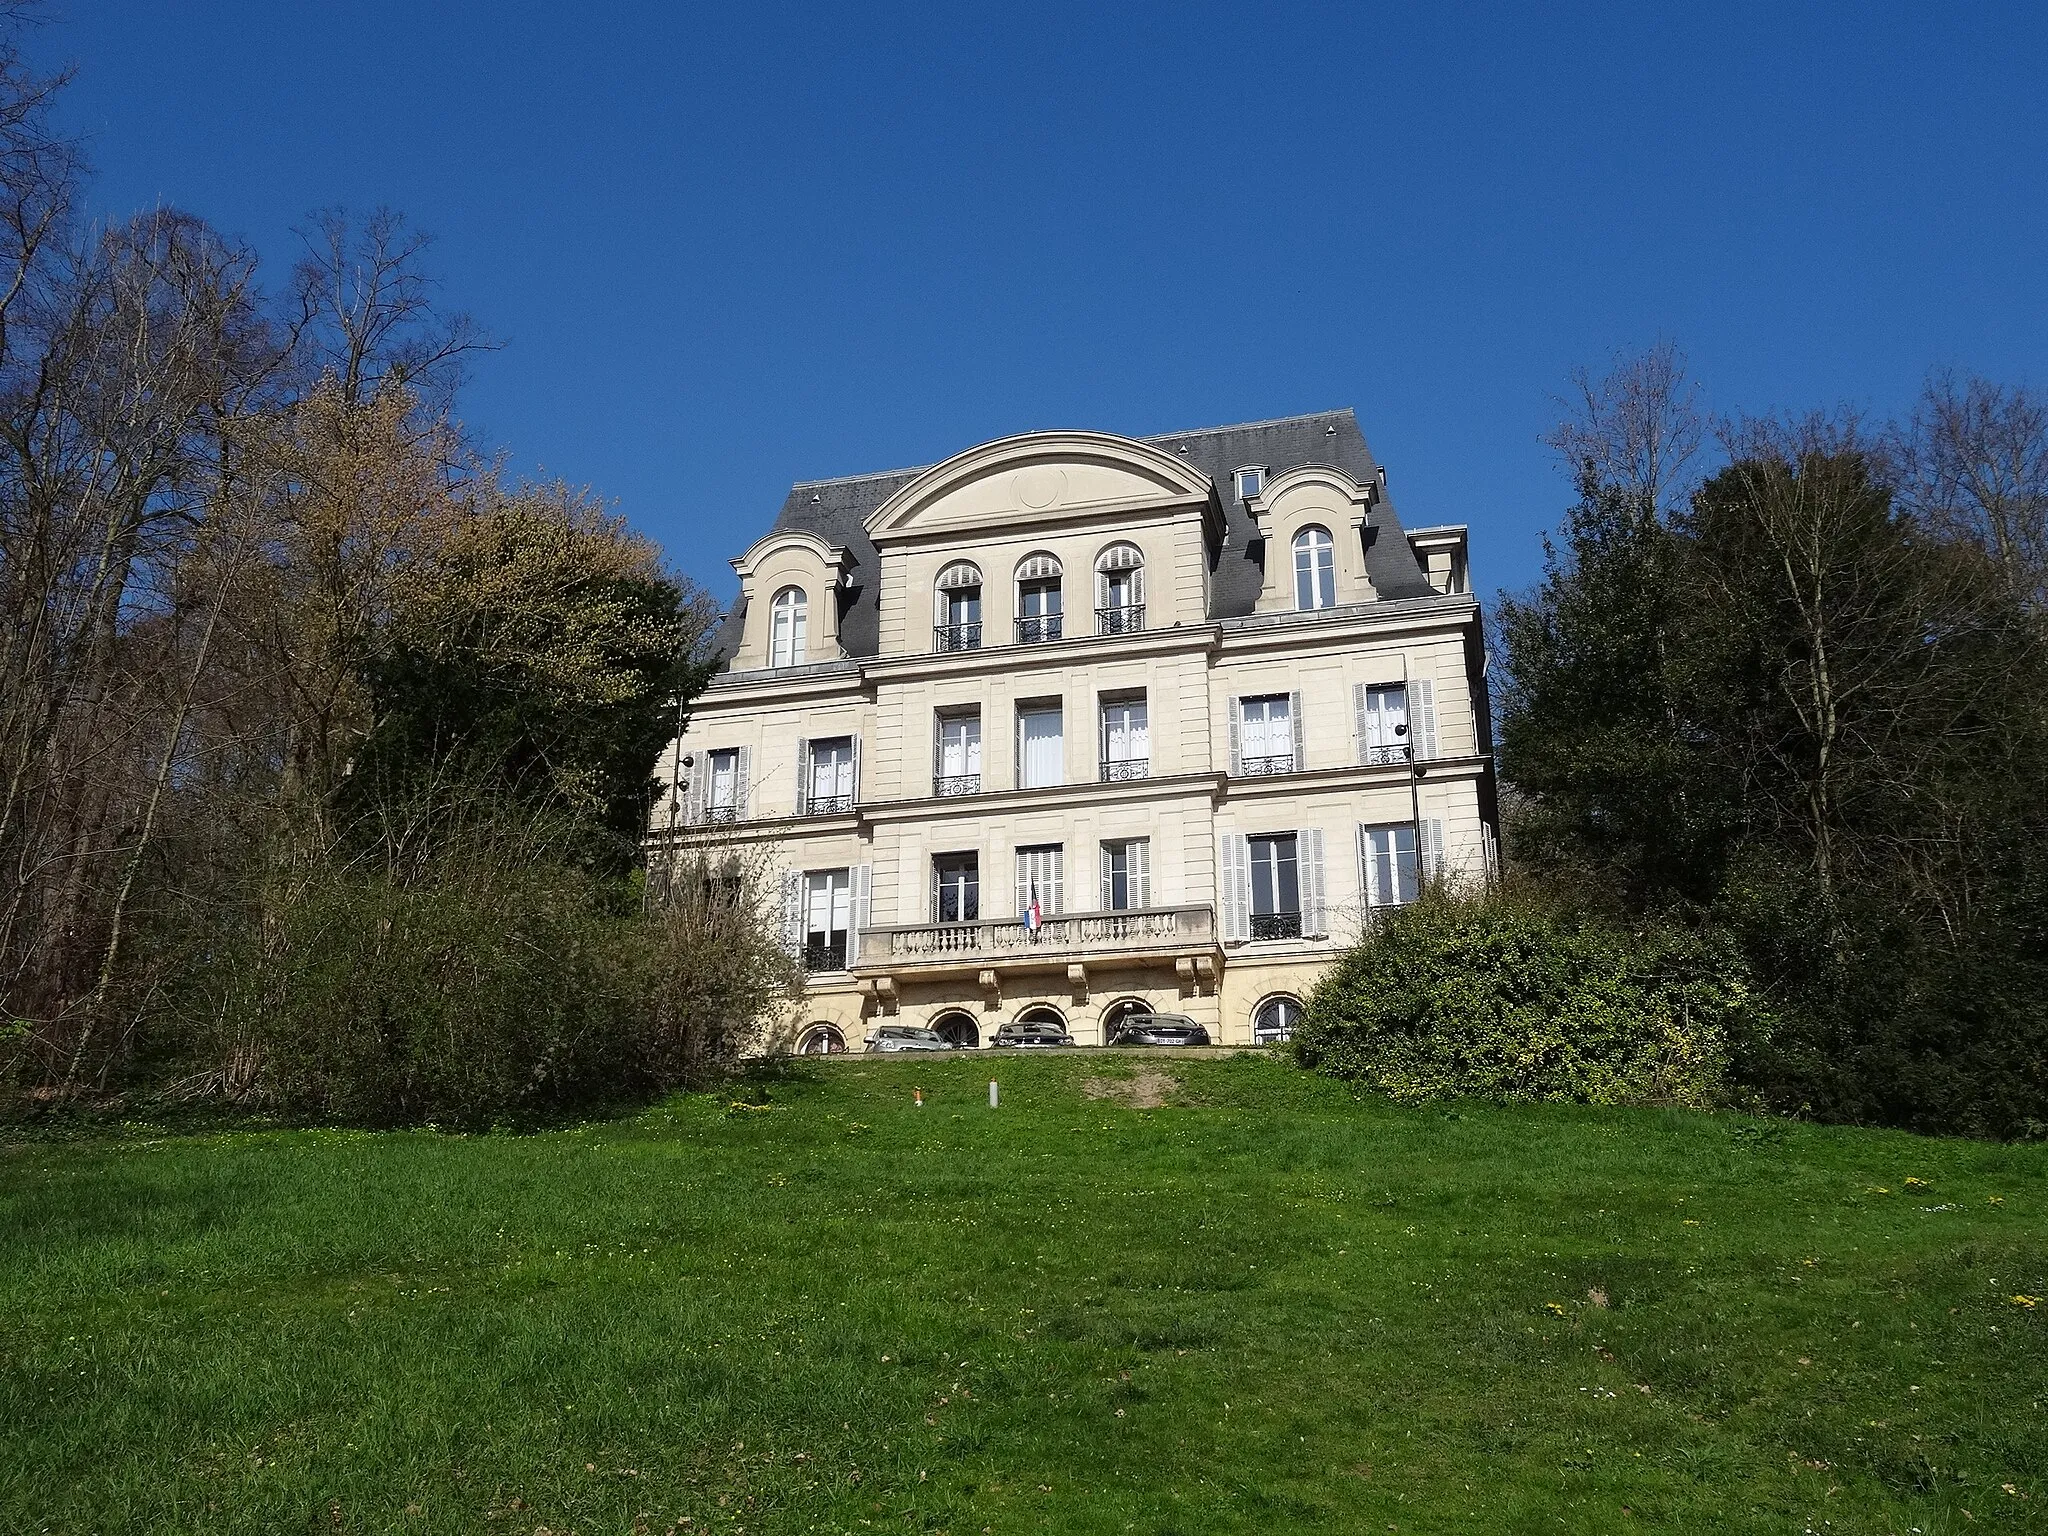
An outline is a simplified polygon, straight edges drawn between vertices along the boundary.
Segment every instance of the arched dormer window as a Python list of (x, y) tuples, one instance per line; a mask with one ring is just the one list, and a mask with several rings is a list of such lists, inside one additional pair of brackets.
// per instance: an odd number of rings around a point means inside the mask
[(1061, 638), (1063, 631), (1061, 589), (1062, 567), (1056, 556), (1041, 552), (1025, 557), (1016, 570), (1017, 595), (1016, 622), (1018, 643), (1033, 643)]
[(1143, 554), (1135, 545), (1121, 541), (1105, 548), (1096, 560), (1098, 634), (1132, 633), (1143, 630), (1145, 606)]
[(970, 561), (957, 561), (941, 570), (935, 585), (935, 650), (946, 651), (979, 649), (981, 643), (981, 612), (982, 578), (979, 568)]
[(803, 589), (791, 586), (776, 592), (771, 605), (770, 667), (785, 667), (803, 664), (806, 658), (807, 640), (807, 598)]
[(1319, 526), (1308, 526), (1299, 531), (1293, 539), (1296, 609), (1303, 611), (1324, 609), (1335, 606), (1334, 551), (1332, 537), (1328, 530)]

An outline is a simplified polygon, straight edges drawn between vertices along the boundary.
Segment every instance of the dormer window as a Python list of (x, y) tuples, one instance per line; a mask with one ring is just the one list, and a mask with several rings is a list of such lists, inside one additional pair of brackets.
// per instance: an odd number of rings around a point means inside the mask
[(771, 605), (770, 666), (779, 668), (803, 664), (806, 658), (807, 636), (807, 596), (801, 588), (787, 586), (776, 594)]
[(1250, 500), (1262, 494), (1265, 470), (1263, 466), (1242, 467), (1236, 471), (1237, 494), (1241, 502)]
[(1332, 537), (1328, 530), (1319, 526), (1310, 526), (1297, 533), (1293, 541), (1294, 568), (1297, 610), (1308, 611), (1330, 608), (1335, 604), (1334, 551)]

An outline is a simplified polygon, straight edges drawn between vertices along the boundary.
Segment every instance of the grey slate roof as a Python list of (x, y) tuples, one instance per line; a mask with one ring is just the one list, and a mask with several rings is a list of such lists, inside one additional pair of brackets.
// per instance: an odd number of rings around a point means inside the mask
[[(1179, 457), (1210, 479), (1228, 531), (1212, 590), (1212, 619), (1250, 615), (1264, 582), (1264, 550), (1254, 523), (1237, 497), (1233, 473), (1242, 466), (1264, 466), (1270, 478), (1308, 464), (1332, 465), (1363, 485), (1374, 479), (1378, 468), (1351, 409), (1148, 437), (1140, 440)], [(878, 556), (864, 523), (887, 499), (931, 466), (794, 484), (773, 530), (805, 530), (847, 550), (854, 561), (841, 600), (840, 635), (847, 653), (858, 658), (878, 654)], [(1375, 503), (1369, 516), (1365, 567), (1377, 593), (1388, 599), (1436, 596), (1415, 559), (1389, 496)], [(738, 647), (746, 600), (737, 599), (718, 635), (717, 656), (723, 666)]]

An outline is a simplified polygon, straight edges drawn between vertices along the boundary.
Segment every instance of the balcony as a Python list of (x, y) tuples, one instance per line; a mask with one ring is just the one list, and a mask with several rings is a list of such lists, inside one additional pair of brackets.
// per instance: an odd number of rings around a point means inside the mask
[(933, 796), (942, 798), (977, 794), (980, 790), (981, 778), (979, 773), (936, 777), (933, 781)]
[(1252, 940), (1272, 940), (1299, 939), (1302, 935), (1302, 917), (1299, 911), (1251, 914), (1249, 935)]
[(1145, 607), (1142, 603), (1096, 609), (1097, 631), (1099, 635), (1132, 634), (1142, 632), (1145, 627)]
[(845, 971), (847, 960), (847, 937), (843, 932), (826, 938), (813, 934), (806, 939), (803, 951), (803, 965), (809, 973)]
[(1291, 753), (1241, 757), (1239, 773), (1241, 777), (1261, 777), (1294, 773), (1295, 769), (1295, 755)]
[(856, 969), (865, 972), (921, 972), (1001, 966), (1014, 969), (1044, 968), (1125, 955), (1212, 954), (1216, 948), (1213, 912), (1207, 905), (1072, 914), (1046, 918), (1035, 931), (1013, 918), (869, 929), (862, 933)]
[(805, 800), (800, 813), (806, 816), (824, 816), (850, 813), (854, 809), (855, 797), (851, 793), (830, 795), (814, 795)]
[(982, 624), (978, 622), (940, 625), (935, 627), (934, 650), (940, 652), (952, 652), (978, 650), (982, 645)]
[(1017, 644), (1032, 644), (1061, 639), (1063, 632), (1063, 614), (1054, 613), (1020, 618), (1015, 619)]
[(1106, 783), (1123, 782), (1146, 779), (1149, 775), (1149, 758), (1129, 758), (1120, 760), (1105, 761), (1100, 764), (1100, 782)]
[(1388, 745), (1367, 745), (1364, 761), (1367, 765), (1376, 766), (1403, 765), (1413, 758), (1413, 750), (1407, 743)]
[(741, 807), (736, 804), (712, 804), (705, 808), (703, 822), (707, 825), (729, 825), (738, 823), (742, 818)]

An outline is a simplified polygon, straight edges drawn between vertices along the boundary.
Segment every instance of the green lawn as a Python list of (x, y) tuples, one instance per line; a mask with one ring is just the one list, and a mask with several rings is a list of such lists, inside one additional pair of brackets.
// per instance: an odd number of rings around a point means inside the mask
[(768, 1085), (770, 1108), (728, 1110), (729, 1095), (686, 1097), (629, 1120), (528, 1137), (261, 1131), (0, 1147), (0, 1531), (788, 1532), (1760, 1531), (1883, 1532), (2048, 1529), (2048, 1298), (2048, 1212), (2048, 1151), (1660, 1112), (1535, 1108), (1398, 1109), (1259, 1059), (1175, 1062), (1174, 1104), (1150, 1111), (1084, 1097), (1083, 1084), (1136, 1064), (1096, 1057), (834, 1062)]

